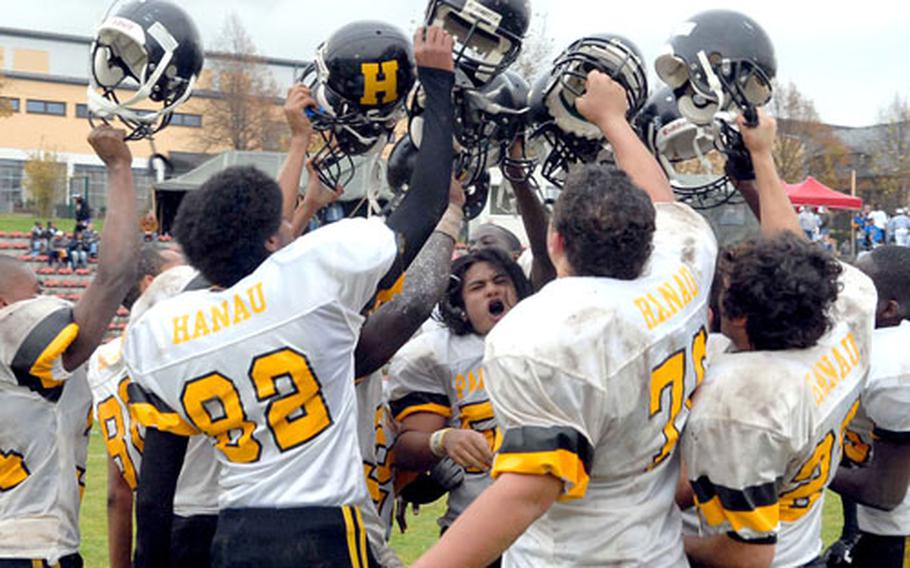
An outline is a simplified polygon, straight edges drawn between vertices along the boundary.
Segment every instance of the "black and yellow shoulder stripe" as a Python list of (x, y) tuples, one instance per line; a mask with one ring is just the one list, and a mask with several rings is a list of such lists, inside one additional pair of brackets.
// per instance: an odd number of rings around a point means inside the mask
[(12, 370), (19, 384), (39, 394), (46, 399), (53, 402), (59, 400), (63, 390), (63, 381), (54, 379), (53, 369), (58, 360), (78, 336), (78, 325), (74, 322), (72, 308), (62, 307), (44, 317), (28, 334), (18, 349), (11, 363)]
[(390, 407), (395, 420), (399, 422), (414, 414), (424, 412), (440, 415), (447, 418), (452, 417), (452, 411), (448, 397), (442, 394), (423, 392), (413, 392), (400, 399), (390, 402)]
[[(720, 526), (726, 521), (735, 533), (753, 543), (755, 539), (750, 535), (755, 535), (763, 542), (776, 537), (780, 519), (778, 496), (778, 483), (770, 482), (740, 489), (736, 489), (714, 484), (705, 475), (691, 482), (694, 491), (696, 504), (707, 523), (712, 526)], [(743, 535), (742, 530), (749, 530), (749, 535)]]
[(130, 407), (138, 420), (143, 426), (157, 429), (157, 430), (183, 436), (191, 436), (199, 433), (199, 431), (182, 418), (162, 400), (153, 393), (146, 391), (134, 382), (130, 382), (127, 388)]
[(587, 438), (575, 429), (563, 426), (525, 426), (506, 430), (493, 465), (492, 474), (494, 478), (503, 473), (516, 473), (538, 475), (549, 474), (562, 480), (566, 485), (559, 501), (570, 500), (584, 497), (589, 480), (593, 459), (593, 449)]

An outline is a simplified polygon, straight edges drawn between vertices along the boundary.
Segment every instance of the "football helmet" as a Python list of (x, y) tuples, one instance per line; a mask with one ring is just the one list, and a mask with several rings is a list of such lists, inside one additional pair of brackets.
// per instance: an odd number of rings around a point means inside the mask
[[(174, 110), (189, 98), (203, 66), (204, 56), (201, 41), (195, 24), (186, 12), (174, 4), (161, 0), (140, 0), (121, 5), (114, 14), (105, 18), (96, 32), (90, 48), (90, 79), (87, 94), (90, 116), (106, 121), (118, 119), (128, 128), (128, 141), (149, 137), (168, 125)], [(158, 105), (157, 110), (138, 110), (132, 106), (149, 100)], [(125, 88), (138, 88), (127, 100), (121, 101), (116, 89)]]
[(666, 173), (673, 189), (679, 199), (697, 209), (708, 209), (731, 201), (737, 193), (725, 172), (725, 161), (730, 160), (727, 151), (737, 149), (725, 147), (718, 142), (720, 129), (727, 126), (718, 119), (717, 125), (705, 126), (696, 125), (680, 114), (672, 89), (664, 86), (652, 95), (634, 121), (635, 126), (644, 143), (654, 155)]
[(743, 112), (749, 124), (755, 124), (757, 120), (755, 108), (768, 102), (772, 93), (771, 81), (776, 75), (776, 58), (770, 38), (759, 24), (744, 14), (728, 10), (712, 10), (700, 13), (683, 23), (669, 41), (666, 52), (656, 59), (655, 68), (659, 77), (674, 90), (680, 112), (695, 124), (710, 124), (716, 112), (731, 110), (734, 103)]
[(451, 34), (455, 41), (454, 52), (455, 64), (460, 76), (459, 81), (463, 86), (480, 87), (510, 66), (518, 57), (524, 37), (530, 24), (531, 10), (529, 0), (429, 0), (424, 23), (428, 26), (439, 26)]
[(628, 109), (627, 116), (632, 117), (640, 110), (647, 97), (648, 88), (643, 56), (637, 47), (627, 39), (614, 34), (596, 34), (576, 40), (557, 57), (551, 70), (538, 77), (528, 97), (535, 137), (544, 139), (549, 150), (542, 166), (542, 175), (553, 184), (561, 188), (569, 166), (573, 163), (596, 161), (601, 152), (608, 149), (600, 128), (584, 119), (575, 106), (576, 99), (584, 95), (587, 76), (590, 71), (599, 70), (623, 86), (627, 97)]
[[(395, 196), (394, 200), (397, 205), (404, 193), (408, 191), (411, 178), (415, 168), (419, 149), (413, 142), (410, 135), (406, 135), (397, 142), (389, 155), (386, 166), (386, 181)], [(474, 179), (462, 183), (465, 193), (465, 202), (463, 209), (468, 220), (472, 219), (481, 213), (485, 206), (488, 198), (491, 180), (490, 176), (486, 169), (482, 169), (474, 175)], [(453, 175), (458, 174), (454, 170)]]
[(314, 157), (314, 164), (322, 182), (330, 187), (344, 186), (351, 181), (353, 174), (351, 156), (377, 152), (389, 141), (395, 125), (404, 115), (404, 103), (415, 82), (416, 66), (410, 41), (398, 28), (381, 22), (365, 21), (348, 24), (336, 31), (317, 50), (315, 61), (304, 69), (300, 82), (309, 86), (319, 107), (306, 110), (314, 128), (322, 137), (324, 144)]

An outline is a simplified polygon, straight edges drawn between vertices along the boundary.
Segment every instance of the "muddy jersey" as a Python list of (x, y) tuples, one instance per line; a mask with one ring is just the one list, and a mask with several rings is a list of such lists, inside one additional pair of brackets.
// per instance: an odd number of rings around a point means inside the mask
[[(905, 320), (899, 326), (877, 329), (873, 332), (872, 347), (872, 363), (866, 387), (861, 398), (860, 410), (847, 431), (844, 452), (849, 461), (859, 466), (867, 465), (873, 458), (875, 439), (887, 439), (902, 443), (910, 439), (910, 351), (910, 323)], [(902, 503), (889, 512), (858, 504), (857, 518), (861, 530), (872, 534), (890, 536), (910, 536), (910, 490)]]
[(842, 289), (831, 313), (833, 328), (812, 348), (796, 350), (729, 352), (714, 357), (708, 370), (709, 378), (697, 394), (682, 445), (689, 477), (695, 491), (703, 534), (729, 534), (735, 538), (763, 543), (776, 543), (773, 566), (797, 566), (813, 560), (821, 550), (821, 527), (824, 493), (840, 462), (845, 428), (856, 413), (870, 365), (870, 348), (876, 298), (872, 282), (857, 270), (845, 265), (841, 279)]
[[(390, 367), (389, 390), (389, 402), (395, 421), (400, 422), (410, 415), (420, 412), (428, 412), (444, 417), (452, 427), (472, 429), (483, 434), (487, 439), (492, 451), (497, 426), (486, 390), (482, 365), (484, 345), (484, 338), (473, 333), (459, 336), (442, 327), (436, 327), (421, 334), (404, 346), (393, 359)], [(464, 482), (449, 492), (447, 512), (439, 521), (441, 526), (448, 527), (492, 481), (487, 472), (469, 469), (465, 473)]]
[(80, 539), (78, 517), (85, 472), (89, 431), (91, 426), (91, 398), (83, 366), (69, 373), (63, 368), (62, 355), (78, 335), (78, 325), (73, 321), (72, 304), (51, 297), (41, 297), (15, 303), (0, 309), (0, 558), (44, 559), (53, 565), (60, 557), (78, 552)]
[(369, 505), (357, 435), (353, 353), (364, 318), (359, 314), (398, 255), (394, 233), (377, 219), (344, 220), (308, 234), (267, 258), (255, 271), (229, 288), (189, 291), (155, 305), (128, 328), (124, 355), (132, 379), (145, 391), (146, 400), (131, 400), (142, 422), (183, 436), (202, 432), (213, 440), (221, 467), (219, 509), (241, 508)]
[(564, 482), (561, 497), (503, 554), (504, 567), (621, 566), (685, 566), (680, 517), (674, 498), (680, 468), (676, 445), (689, 413), (688, 398), (704, 376), (707, 335), (707, 303), (717, 249), (714, 236), (704, 219), (684, 204), (658, 204), (652, 257), (637, 280), (590, 277), (559, 278), (515, 307), (487, 337), (484, 378), (504, 437), (494, 462), (493, 477), (511, 473), (555, 476)]

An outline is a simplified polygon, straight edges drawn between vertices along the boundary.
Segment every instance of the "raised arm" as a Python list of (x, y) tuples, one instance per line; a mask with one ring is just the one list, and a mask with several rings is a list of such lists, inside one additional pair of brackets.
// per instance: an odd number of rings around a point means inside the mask
[(806, 237), (800, 228), (797, 215), (779, 177), (773, 160), (772, 151), (776, 133), (776, 120), (765, 113), (763, 109), (758, 109), (759, 123), (754, 127), (748, 127), (743, 116), (737, 118), (744, 144), (750, 153), (755, 173), (755, 185), (759, 203), (759, 216), (763, 235), (768, 237), (788, 230), (804, 239)]
[[(343, 187), (340, 186), (333, 191), (322, 183), (313, 164), (313, 160), (308, 160), (306, 164), (308, 175), (308, 183), (305, 195), (294, 211), (291, 223), (292, 234), (296, 237), (304, 233), (306, 227), (315, 214), (324, 207), (336, 201), (344, 192)], [(299, 183), (299, 177), (295, 183)]]
[(107, 169), (107, 212), (105, 228), (101, 238), (96, 275), (74, 308), (73, 317), (79, 328), (78, 335), (63, 356), (64, 367), (70, 371), (87, 361), (102, 340), (109, 324), (126, 294), (134, 282), (139, 245), (137, 205), (132, 173), (132, 156), (124, 140), (125, 132), (104, 125), (93, 129), (88, 138), (98, 157), (104, 162)]
[(284, 107), (284, 113), (291, 132), (287, 157), (278, 176), (278, 183), (282, 192), (282, 212), (284, 220), (290, 222), (294, 215), (297, 204), (301, 173), (306, 162), (306, 155), (312, 133), (312, 125), (304, 112), (306, 108), (316, 105), (311, 95), (309, 88), (301, 84), (296, 84), (289, 89)]
[[(525, 231), (528, 237), (529, 247), (533, 256), (531, 275), (531, 280), (534, 290), (538, 290), (556, 277), (556, 270), (551, 261), (547, 249), (547, 230), (549, 222), (549, 215), (547, 209), (538, 198), (529, 181), (510, 181)], [(524, 140), (518, 139), (509, 150), (513, 158), (522, 158)], [(521, 176), (512, 176), (515, 180)]]
[(626, 118), (628, 107), (625, 91), (621, 85), (600, 71), (591, 71), (588, 75), (585, 95), (576, 100), (576, 108), (589, 121), (599, 127), (611, 145), (618, 166), (631, 178), (634, 183), (648, 194), (654, 203), (675, 201), (675, 197), (665, 174), (655, 158), (648, 150), (634, 131)]
[(424, 119), (421, 142), (410, 184), (410, 189), (400, 204), (387, 220), (387, 225), (401, 237), (400, 258), (380, 283), (380, 289), (390, 289), (414, 259), (445, 211), (453, 164), (453, 120), (452, 89), (454, 81), (452, 50), (453, 38), (438, 26), (418, 29), (414, 40), (419, 79), (426, 94), (426, 108), (423, 114)]
[(449, 277), (453, 250), (463, 222), (463, 208), (465, 197), (461, 184), (453, 180), (450, 188), (448, 209), (410, 267), (401, 293), (372, 313), (361, 328), (361, 333), (355, 351), (355, 377), (364, 377), (385, 365), (430, 316), (434, 307), (445, 291)]

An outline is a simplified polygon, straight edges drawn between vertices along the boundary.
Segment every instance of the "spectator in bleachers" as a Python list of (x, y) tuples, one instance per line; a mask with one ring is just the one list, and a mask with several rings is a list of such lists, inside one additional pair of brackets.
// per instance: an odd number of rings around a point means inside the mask
[(98, 250), (99, 234), (95, 230), (93, 224), (89, 223), (83, 233), (85, 240), (88, 245), (88, 258), (97, 258)]
[(33, 256), (36, 256), (46, 249), (45, 229), (39, 221), (35, 221), (35, 224), (31, 231), (30, 249)]
[(52, 267), (58, 262), (62, 264), (66, 264), (67, 260), (68, 240), (64, 233), (58, 230), (49, 241), (48, 246), (48, 265)]
[(67, 248), (68, 257), (70, 268), (75, 269), (80, 267), (87, 268), (88, 254), (89, 247), (84, 238), (84, 231), (79, 230), (73, 233), (73, 237), (70, 241)]

